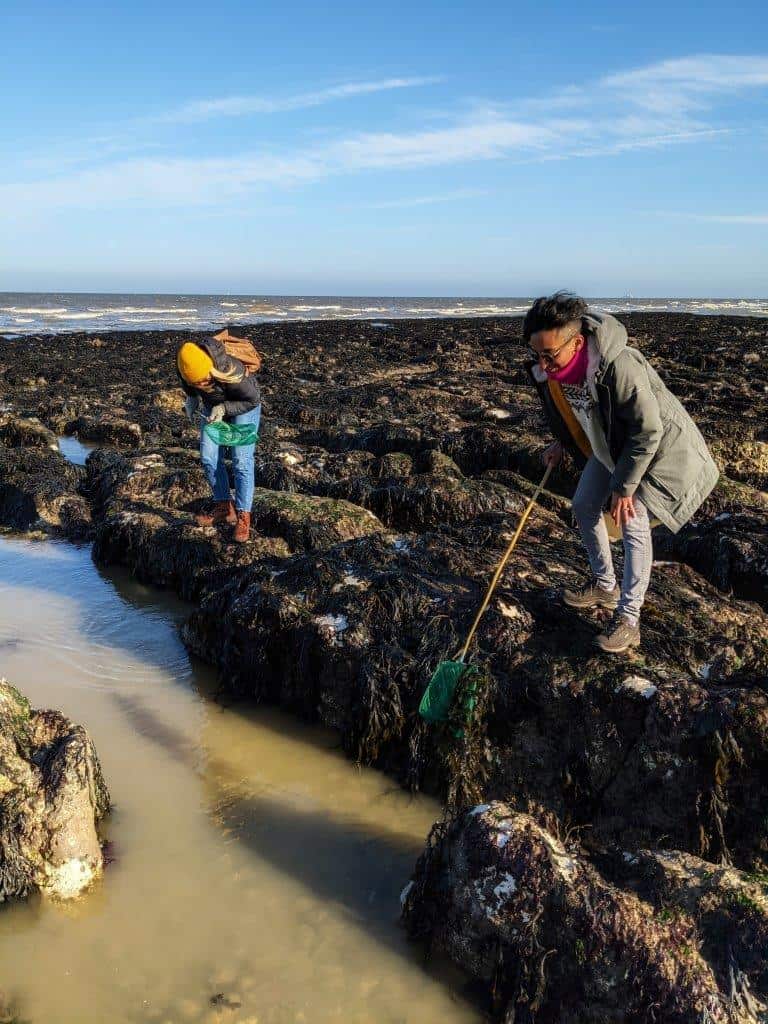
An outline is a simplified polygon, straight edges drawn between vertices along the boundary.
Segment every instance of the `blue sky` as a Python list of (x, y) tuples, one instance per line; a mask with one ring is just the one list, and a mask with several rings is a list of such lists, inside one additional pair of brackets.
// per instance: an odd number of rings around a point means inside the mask
[(232, 3), (50, 3), (5, 1), (0, 12), (0, 89), (4, 98), (0, 154), (0, 290), (180, 291), (284, 294), (529, 295), (567, 286), (588, 295), (768, 296), (768, 19), (763, 4), (465, 3)]

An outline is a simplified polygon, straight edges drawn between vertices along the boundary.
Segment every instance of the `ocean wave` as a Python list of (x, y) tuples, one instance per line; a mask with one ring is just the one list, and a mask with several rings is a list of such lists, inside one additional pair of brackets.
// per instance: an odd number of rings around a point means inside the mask
[(67, 313), (67, 308), (66, 307), (54, 309), (48, 308), (5, 307), (0, 307), (0, 312), (27, 314), (50, 315), (60, 313)]
[(35, 322), (33, 318), (14, 317), (12, 321), (16, 324), (29, 324)]
[(73, 320), (98, 319), (107, 315), (106, 312), (83, 312), (71, 313), (66, 312), (59, 314), (52, 314), (52, 318), (58, 320)]
[(297, 305), (290, 307), (293, 311), (303, 312), (315, 310), (341, 310), (345, 308), (342, 304), (335, 304), (325, 305), (319, 304), (317, 305)]
[(507, 306), (488, 305), (484, 306), (467, 306), (459, 304), (454, 306), (446, 307), (406, 307), (404, 312), (408, 314), (444, 316), (502, 315), (511, 315), (527, 311), (529, 305)]
[(195, 313), (198, 311), (196, 307), (138, 307), (129, 306), (125, 307), (105, 307), (101, 308), (93, 307), (87, 307), (89, 311), (106, 315), (111, 314), (125, 313), (170, 314)]
[[(144, 325), (157, 323), (162, 324), (168, 324), (168, 320), (163, 320), (150, 317), (121, 317), (116, 321), (119, 323), (144, 324)], [(201, 318), (195, 317), (188, 317), (175, 320), (171, 325), (176, 327), (194, 324), (201, 322)]]
[(241, 303), (227, 302), (221, 302), (218, 304), (222, 307), (237, 307), (241, 305)]

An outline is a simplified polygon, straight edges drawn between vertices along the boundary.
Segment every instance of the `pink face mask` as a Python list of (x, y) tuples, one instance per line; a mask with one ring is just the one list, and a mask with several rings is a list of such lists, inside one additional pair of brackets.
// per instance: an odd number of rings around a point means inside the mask
[(555, 370), (545, 369), (548, 378), (563, 384), (574, 385), (579, 385), (583, 383), (586, 377), (589, 357), (588, 346), (585, 342), (569, 362), (565, 366)]

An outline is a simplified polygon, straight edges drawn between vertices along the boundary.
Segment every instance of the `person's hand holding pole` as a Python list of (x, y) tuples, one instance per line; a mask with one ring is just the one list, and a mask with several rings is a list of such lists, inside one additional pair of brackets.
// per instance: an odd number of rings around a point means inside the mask
[(543, 452), (541, 458), (544, 465), (553, 469), (557, 467), (561, 461), (563, 456), (563, 447), (561, 441), (555, 441)]

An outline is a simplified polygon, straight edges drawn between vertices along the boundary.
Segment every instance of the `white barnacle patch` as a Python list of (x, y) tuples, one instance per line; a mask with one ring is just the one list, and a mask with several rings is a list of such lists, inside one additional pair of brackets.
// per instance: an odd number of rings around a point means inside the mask
[(497, 902), (497, 909), (500, 904), (505, 901), (507, 897), (514, 893), (517, 889), (516, 879), (511, 874), (505, 873), (501, 881), (493, 888), (493, 895)]
[(497, 826), (498, 830), (495, 835), (493, 841), (498, 848), (503, 849), (508, 843), (511, 837), (510, 835), (510, 831), (512, 824), (509, 818), (498, 822)]
[(485, 411), (484, 416), (486, 419), (490, 419), (498, 421), (509, 419), (512, 414), (507, 410), (499, 408), (492, 408)]
[(291, 466), (298, 464), (303, 460), (290, 452), (281, 452), (278, 456), (286, 465)]
[(345, 571), (340, 582), (336, 584), (331, 588), (333, 592), (337, 592), (346, 587), (350, 587), (360, 589), (366, 588), (366, 583), (354, 573), (352, 566), (345, 566)]
[(502, 615), (507, 618), (512, 619), (519, 618), (521, 613), (517, 607), (513, 605), (508, 605), (499, 599), (498, 604)]
[(490, 809), (491, 804), (480, 804), (471, 809), (468, 813), (468, 817), (475, 817), (480, 815), (484, 813)]
[(71, 899), (79, 896), (86, 887), (91, 884), (97, 873), (94, 867), (86, 857), (74, 857), (59, 865), (47, 865), (46, 870), (46, 876), (42, 887), (51, 895), (60, 899)]
[(636, 675), (626, 677), (621, 684), (617, 687), (615, 692), (623, 691), (647, 700), (649, 700), (656, 694), (658, 687), (649, 680)]
[(552, 865), (559, 874), (568, 881), (573, 881), (577, 870), (577, 863), (567, 852), (563, 845), (549, 833), (542, 830), (541, 837), (548, 849)]
[(314, 616), (313, 620), (321, 629), (338, 634), (348, 629), (349, 624), (347, 616), (327, 614), (320, 616)]

